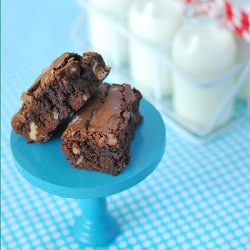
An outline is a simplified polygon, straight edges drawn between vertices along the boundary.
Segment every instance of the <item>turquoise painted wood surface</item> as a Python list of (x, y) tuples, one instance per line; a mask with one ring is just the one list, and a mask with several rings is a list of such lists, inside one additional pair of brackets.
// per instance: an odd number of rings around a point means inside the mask
[(159, 113), (147, 100), (142, 100), (141, 107), (141, 112), (144, 117), (144, 121), (138, 128), (131, 146), (131, 160), (122, 173), (115, 177), (110, 175), (93, 171), (81, 170), (72, 167), (69, 162), (65, 160), (65, 156), (60, 148), (61, 140), (59, 136), (45, 143), (39, 144), (27, 144), (24, 138), (11, 132), (11, 147), (16, 165), (20, 173), (30, 182), (35, 186), (47, 192), (64, 197), (81, 199), (88, 198), (96, 198), (114, 194), (129, 188), (142, 180), (154, 170), (162, 157), (165, 147), (165, 126)]

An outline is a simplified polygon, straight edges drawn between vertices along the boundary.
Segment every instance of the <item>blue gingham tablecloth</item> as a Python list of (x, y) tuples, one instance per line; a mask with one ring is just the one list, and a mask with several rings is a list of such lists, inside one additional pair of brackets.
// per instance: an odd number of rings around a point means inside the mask
[[(205, 146), (196, 146), (178, 136), (175, 132), (167, 127), (167, 146), (163, 159), (154, 173), (141, 183), (126, 191), (108, 198), (109, 210), (121, 225), (122, 232), (116, 240), (104, 249), (114, 250), (119, 249), (169, 249), (178, 250), (192, 249), (203, 250), (208, 249), (237, 250), (250, 249), (250, 199), (249, 195), (250, 185), (250, 122), (248, 121), (237, 128)], [(69, 37), (70, 29), (80, 10), (74, 2), (65, 0), (59, 1), (4, 0), (2, 4), (2, 72), (1, 80), (2, 88), (1, 124), (2, 180), (1, 246), (2, 250), (11, 249), (61, 249), (93, 249), (77, 244), (70, 230), (81, 211), (76, 200), (60, 198), (38, 190), (21, 177), (15, 168), (9, 147), (10, 127), (10, 121), (11, 117), (21, 104), (19, 96), (36, 78), (40, 71), (48, 65), (56, 56), (65, 51), (78, 51)]]

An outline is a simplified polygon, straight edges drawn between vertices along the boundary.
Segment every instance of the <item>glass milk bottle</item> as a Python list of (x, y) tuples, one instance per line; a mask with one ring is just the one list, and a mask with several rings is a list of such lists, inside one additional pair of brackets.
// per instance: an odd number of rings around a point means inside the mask
[[(221, 23), (224, 16), (221, 10), (217, 13), (213, 12), (213, 16), (209, 16), (205, 3), (194, 3), (184, 12), (185, 20), (185, 24), (176, 35), (173, 42), (172, 53), (172, 58), (177, 67), (192, 78), (198, 83), (204, 84), (215, 79), (227, 71), (235, 64), (236, 56), (236, 44), (233, 36)], [(235, 79), (229, 78), (222, 82), (218, 82), (214, 85), (206, 88), (202, 88), (189, 83), (177, 73), (173, 73), (173, 107), (176, 113), (183, 121), (193, 125), (197, 128), (204, 130), (212, 123), (215, 116), (223, 101), (230, 92)], [(229, 120), (232, 114), (233, 101), (230, 101), (217, 121), (216, 127), (220, 126)]]
[[(242, 62), (248, 60), (250, 60), (250, 43), (245, 41), (244, 39), (237, 36), (236, 39), (238, 49), (238, 53), (237, 58), (238, 62)], [(238, 98), (245, 101), (250, 97), (250, 73), (243, 85), (238, 94)], [(244, 10), (249, 16), (250, 14), (250, 1), (242, 0), (238, 0), (236, 1), (232, 1), (233, 5), (241, 10)]]
[[(236, 39), (238, 48), (238, 51), (237, 58), (239, 62), (243, 62), (247, 60), (250, 60), (250, 43), (249, 43), (242, 39), (244, 38), (237, 37)], [(250, 95), (250, 72), (238, 94), (238, 98), (242, 100), (246, 101)]]
[[(171, 43), (173, 35), (181, 25), (181, 15), (184, 4), (180, 1), (164, 0), (135, 0), (131, 6), (129, 13), (129, 27), (133, 34), (141, 39), (141, 41), (131, 39), (129, 45), (129, 66), (131, 75), (136, 85), (142, 92), (144, 94), (148, 96), (154, 96), (155, 92), (154, 92), (156, 84), (160, 84), (158, 96), (164, 97), (170, 95), (171, 90), (169, 72), (164, 66), (158, 64), (154, 51), (150, 51), (146, 46), (143, 46), (142, 41), (147, 43), (155, 48), (159, 48), (163, 46), (167, 47)], [(167, 50), (163, 53), (167, 57), (168, 55)]]
[[(107, 63), (111, 64), (127, 64), (127, 43), (126, 39), (117, 33), (114, 27), (114, 23), (111, 21), (109, 17), (113, 17), (117, 20), (124, 17), (130, 4), (131, 0), (89, 0), (94, 7), (98, 9), (108, 16), (108, 17), (102, 15), (94, 11), (89, 11), (89, 37), (92, 49), (103, 55), (103, 56)], [(123, 19), (124, 25), (126, 25), (125, 19)]]

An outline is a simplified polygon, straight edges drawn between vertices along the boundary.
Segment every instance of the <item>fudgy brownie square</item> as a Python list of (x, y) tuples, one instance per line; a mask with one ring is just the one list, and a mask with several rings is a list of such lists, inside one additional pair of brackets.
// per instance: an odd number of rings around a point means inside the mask
[(46, 141), (51, 137), (53, 132), (63, 120), (82, 107), (85, 102), (92, 96), (109, 73), (110, 68), (106, 66), (102, 56), (94, 52), (88, 52), (81, 55), (74, 53), (64, 53), (59, 57), (46, 69), (42, 73), (30, 88), (26, 92), (22, 94), (21, 98), (23, 102), (22, 106), (12, 119), (12, 126), (15, 132), (26, 137), (28, 142), (41, 142)]
[(63, 143), (61, 147), (67, 157), (76, 168), (88, 169), (115, 175), (121, 172), (129, 161), (130, 157), (129, 155), (131, 140), (132, 140), (136, 129), (142, 120), (142, 117), (139, 111), (139, 104), (142, 97), (141, 93), (127, 84), (110, 84), (103, 83), (95, 94), (86, 104), (83, 108), (76, 113), (73, 119), (64, 132), (62, 136)]

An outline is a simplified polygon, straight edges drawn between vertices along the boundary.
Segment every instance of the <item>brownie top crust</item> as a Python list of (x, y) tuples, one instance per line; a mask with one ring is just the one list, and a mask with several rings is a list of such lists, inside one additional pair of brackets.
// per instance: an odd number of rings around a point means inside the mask
[[(25, 92), (21, 96), (21, 100), (24, 102), (30, 102), (33, 96), (36, 100), (51, 83), (59, 82), (65, 74), (73, 80), (80, 77), (89, 81), (100, 81), (104, 80), (109, 73), (111, 68), (105, 65), (103, 58), (98, 53), (92, 52), (85, 52), (82, 56), (76, 53), (65, 52), (60, 56), (52, 62), (50, 66), (44, 70), (31, 87)], [(93, 69), (90, 71), (85, 69), (89, 68)], [(63, 84), (63, 81), (60, 83)]]
[(66, 131), (72, 135), (78, 131), (81, 131), (81, 135), (85, 137), (91, 136), (96, 142), (100, 146), (107, 144), (109, 146), (118, 146), (120, 137), (119, 134), (127, 125), (131, 115), (133, 115), (132, 108), (132, 103), (142, 98), (140, 92), (135, 89), (131, 88), (131, 86), (127, 84), (114, 84), (110, 85), (104, 82), (99, 88), (94, 97), (89, 100), (86, 104), (83, 109), (81, 109), (76, 113), (74, 118), (68, 127), (70, 128), (70, 131)]

